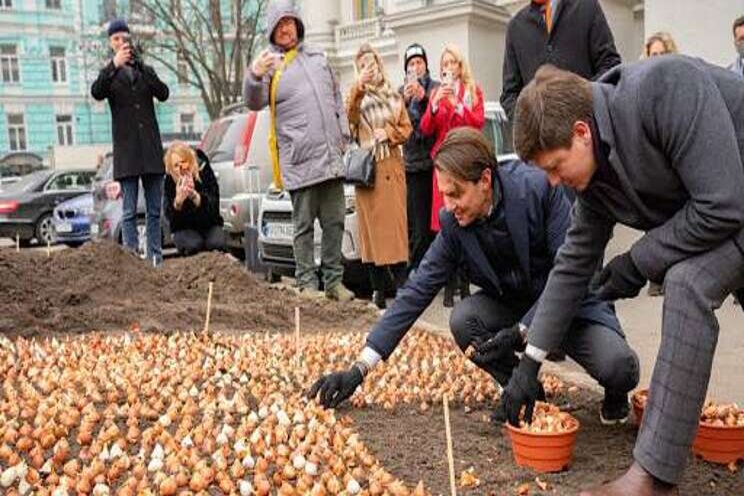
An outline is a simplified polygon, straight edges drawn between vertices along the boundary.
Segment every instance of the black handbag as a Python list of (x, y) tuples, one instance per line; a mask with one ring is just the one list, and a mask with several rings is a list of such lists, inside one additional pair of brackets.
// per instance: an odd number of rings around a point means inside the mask
[(356, 186), (370, 188), (374, 186), (376, 167), (374, 149), (370, 149), (362, 148), (357, 146), (348, 150), (344, 157), (344, 165), (345, 181)]

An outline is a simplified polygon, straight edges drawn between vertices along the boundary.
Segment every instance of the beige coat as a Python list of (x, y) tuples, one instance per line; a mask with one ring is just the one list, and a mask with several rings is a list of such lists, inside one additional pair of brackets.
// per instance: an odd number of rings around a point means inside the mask
[[(358, 217), (362, 261), (380, 266), (408, 262), (407, 206), (406, 201), (406, 182), (401, 145), (406, 142), (412, 131), (412, 127), (405, 107), (401, 98), (400, 105), (392, 110), (397, 117), (395, 122), (388, 122), (385, 127), (391, 152), (389, 157), (376, 163), (375, 182), (372, 188), (356, 187), (356, 206)], [(364, 94), (355, 84), (350, 91), (347, 111), (350, 124), (359, 128), (359, 139), (362, 147), (371, 148), (374, 142), (373, 131), (360, 116), (360, 107)]]

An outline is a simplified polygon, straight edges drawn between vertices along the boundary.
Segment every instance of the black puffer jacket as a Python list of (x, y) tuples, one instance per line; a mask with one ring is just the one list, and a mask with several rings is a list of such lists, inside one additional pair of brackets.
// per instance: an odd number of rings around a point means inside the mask
[(201, 197), (201, 204), (196, 208), (190, 199), (185, 200), (180, 210), (176, 210), (173, 205), (176, 194), (176, 184), (171, 176), (167, 173), (164, 184), (165, 203), (165, 214), (170, 224), (172, 232), (188, 229), (203, 231), (214, 226), (222, 226), (224, 222), (219, 212), (219, 187), (206, 155), (198, 148), (196, 152), (199, 165), (200, 181), (195, 181), (195, 188)]
[[(425, 76), (418, 80), (425, 90), (425, 96), (423, 100), (412, 98), (407, 105), (407, 111), (413, 127), (413, 131), (404, 146), (405, 168), (406, 172), (419, 172), (429, 170), (433, 168), (433, 163), (430, 156), (431, 150), (435, 142), (435, 136), (423, 136), (420, 130), (420, 122), (426, 110), (431, 94), (441, 84), (437, 81), (433, 80), (427, 71)], [(403, 93), (402, 85), (399, 92)]]

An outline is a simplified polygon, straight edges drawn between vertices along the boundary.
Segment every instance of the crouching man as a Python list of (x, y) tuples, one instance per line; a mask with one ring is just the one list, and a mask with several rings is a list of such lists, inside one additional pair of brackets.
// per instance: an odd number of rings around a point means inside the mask
[(534, 403), (539, 364), (546, 352), (564, 342), (575, 316), (580, 314), (592, 278), (616, 222), (647, 232), (629, 250), (610, 261), (591, 286), (596, 295), (608, 301), (635, 297), (648, 280), (665, 285), (661, 343), (651, 381), (649, 397), (634, 451), (635, 464), (619, 479), (582, 495), (650, 495), (675, 494), (686, 465), (708, 385), (719, 327), (714, 311), (731, 292), (744, 289), (744, 170), (741, 163), (744, 150), (744, 87), (739, 76), (696, 59), (671, 55), (640, 63), (617, 66), (595, 83), (551, 67), (543, 67), (518, 98), (514, 132), (518, 154), (525, 160), (534, 160), (554, 185), (565, 184), (578, 191), (571, 228), (558, 255), (532, 324), (526, 353), (502, 396), (510, 422), (516, 423), (521, 406)]
[[(442, 229), (426, 253), (417, 271), (399, 291), (392, 306), (372, 329), (357, 362), (348, 371), (322, 376), (309, 391), (312, 398), (318, 394), (325, 407), (334, 407), (351, 395), (379, 360), (388, 358), (409, 329), (459, 267), (464, 267), (473, 283), (482, 290), (460, 302), (451, 313), (450, 326), (457, 345), (464, 351), (472, 345), (477, 351), (472, 360), (502, 385), (507, 384), (518, 361), (516, 352), (524, 350), (529, 327), (556, 254), (564, 239), (570, 223), (569, 202), (562, 189), (550, 187), (546, 174), (517, 160), (498, 165), (488, 140), (477, 130), (465, 127), (452, 130), (446, 137), (434, 161), (440, 190), (444, 197), (446, 210), (440, 216)], [(627, 393), (637, 385), (639, 371), (637, 356), (627, 344), (611, 305), (590, 297), (585, 297), (563, 340), (550, 351), (563, 351), (586, 369), (606, 390), (600, 416), (607, 423), (626, 422), (628, 415)], [(498, 405), (492, 420), (503, 420), (503, 409)]]

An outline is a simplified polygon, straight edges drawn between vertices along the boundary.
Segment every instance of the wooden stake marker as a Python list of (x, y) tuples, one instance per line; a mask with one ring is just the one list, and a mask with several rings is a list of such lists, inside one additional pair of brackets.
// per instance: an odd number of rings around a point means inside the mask
[(298, 368), (300, 366), (301, 358), (300, 328), (300, 308), (295, 306), (295, 334), (296, 364)]
[(20, 240), (19, 235), (20, 234), (16, 233), (16, 252), (20, 252)]
[(47, 256), (48, 258), (51, 257), (51, 241), (49, 240), (47, 240)]
[(206, 316), (205, 325), (203, 332), (208, 334), (209, 328), (210, 317), (211, 311), (211, 304), (213, 292), (213, 282), (209, 282), (208, 296)]
[(457, 496), (453, 451), (451, 430), (449, 414), (448, 399), (446, 393), (443, 396), (443, 403), (445, 423), (446, 440), (448, 464), (450, 480), (450, 484), (451, 496)]

